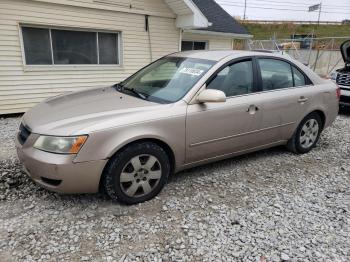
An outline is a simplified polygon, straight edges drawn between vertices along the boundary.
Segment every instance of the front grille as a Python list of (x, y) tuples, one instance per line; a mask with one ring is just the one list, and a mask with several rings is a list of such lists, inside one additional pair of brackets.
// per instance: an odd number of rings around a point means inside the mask
[(336, 81), (337, 84), (345, 86), (350, 86), (350, 73), (338, 73)]
[(350, 97), (348, 96), (340, 96), (340, 102), (347, 103), (349, 103), (350, 105)]
[(18, 140), (21, 145), (23, 145), (26, 141), (31, 133), (31, 132), (29, 128), (25, 126), (21, 123), (19, 129), (18, 136)]

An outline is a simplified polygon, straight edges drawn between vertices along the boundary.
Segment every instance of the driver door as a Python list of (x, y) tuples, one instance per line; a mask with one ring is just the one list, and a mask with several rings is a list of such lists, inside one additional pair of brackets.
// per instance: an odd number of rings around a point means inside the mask
[(198, 103), (189, 105), (187, 110), (186, 133), (186, 163), (191, 163), (227, 155), (256, 147), (262, 144), (264, 139), (260, 136), (258, 131), (261, 125), (261, 111), (259, 110), (261, 106), (258, 91), (255, 72), (252, 59), (245, 59), (223, 66), (207, 83), (207, 89), (217, 89), (222, 91), (226, 94), (227, 98), (226, 102), (216, 103)]

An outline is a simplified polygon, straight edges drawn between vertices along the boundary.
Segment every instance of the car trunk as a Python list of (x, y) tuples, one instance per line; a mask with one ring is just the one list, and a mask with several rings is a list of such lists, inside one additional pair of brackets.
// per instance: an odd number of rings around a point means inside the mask
[(348, 40), (341, 44), (340, 49), (345, 65), (343, 68), (337, 70), (337, 76), (336, 81), (338, 85), (345, 86), (350, 86), (350, 40)]
[(340, 72), (350, 72), (350, 40), (348, 40), (341, 44), (340, 49), (345, 65), (345, 67), (337, 71)]

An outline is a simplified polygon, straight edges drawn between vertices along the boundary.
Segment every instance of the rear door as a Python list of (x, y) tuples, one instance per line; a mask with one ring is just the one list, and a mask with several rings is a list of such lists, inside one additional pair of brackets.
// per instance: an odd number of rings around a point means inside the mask
[(303, 72), (298, 67), (283, 59), (270, 57), (257, 57), (257, 62), (259, 74), (259, 87), (261, 91), (262, 114), (261, 127), (264, 132), (266, 143), (282, 141), (289, 139), (292, 135), (298, 123), (303, 117), (313, 99), (315, 90), (311, 84), (311, 82)]

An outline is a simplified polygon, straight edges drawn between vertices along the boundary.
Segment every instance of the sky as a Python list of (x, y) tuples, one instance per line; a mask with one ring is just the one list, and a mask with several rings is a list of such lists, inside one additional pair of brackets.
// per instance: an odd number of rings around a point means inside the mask
[[(350, 19), (350, 0), (282, 0), (246, 0), (247, 5), (246, 12), (246, 19), (255, 20), (290, 20), (317, 21), (319, 11), (308, 12), (308, 6), (314, 5), (322, 2), (321, 16), (320, 21), (341, 21), (345, 19)], [(243, 20), (244, 10), (244, 4), (245, 0), (216, 0), (223, 8), (233, 16), (240, 16)]]

